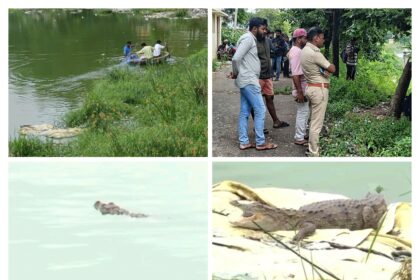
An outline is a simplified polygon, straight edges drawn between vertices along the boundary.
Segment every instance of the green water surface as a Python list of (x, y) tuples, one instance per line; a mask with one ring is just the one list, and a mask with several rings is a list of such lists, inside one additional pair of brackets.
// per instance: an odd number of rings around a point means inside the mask
[[(136, 162), (72, 163), (54, 162), (32, 163), (17, 162), (9, 164), (9, 280), (43, 279), (48, 280), (99, 279), (104, 280), (127, 279), (179, 279), (192, 280), (207, 279), (207, 232), (208, 226), (207, 215), (207, 163), (153, 162), (142, 163)], [(115, 203), (132, 212), (140, 212), (150, 216), (147, 218), (137, 219), (126, 216), (101, 215), (92, 205), (98, 200)]]
[(383, 193), (387, 202), (402, 201), (411, 201), (411, 164), (407, 162), (301, 162), (291, 162), (287, 163), (281, 162), (271, 162), (229, 163), (217, 162), (213, 164), (213, 184), (225, 180), (232, 180), (244, 183), (252, 187), (278, 187), (300, 189), (309, 191), (322, 192), (341, 194), (354, 198), (360, 198), (365, 196), (369, 192), (375, 192), (375, 189), (379, 186), (383, 188)]

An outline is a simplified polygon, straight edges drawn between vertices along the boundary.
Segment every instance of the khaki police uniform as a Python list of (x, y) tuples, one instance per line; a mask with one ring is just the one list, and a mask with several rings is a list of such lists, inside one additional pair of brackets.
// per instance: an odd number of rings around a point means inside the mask
[(319, 156), (319, 137), (323, 124), (328, 101), (329, 91), (329, 79), (322, 74), (321, 69), (326, 69), (332, 64), (323, 56), (318, 47), (308, 42), (301, 52), (301, 62), (303, 73), (308, 84), (306, 91), (306, 95), (310, 102), (311, 116), (309, 135), (309, 151), (312, 156)]

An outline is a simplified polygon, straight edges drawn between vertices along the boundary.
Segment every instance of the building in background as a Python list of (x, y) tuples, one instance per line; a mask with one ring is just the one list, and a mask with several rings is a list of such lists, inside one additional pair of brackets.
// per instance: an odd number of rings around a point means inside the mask
[(222, 26), (223, 18), (227, 18), (229, 16), (225, 13), (221, 11), (223, 10), (219, 9), (212, 9), (212, 57), (214, 60), (217, 56), (217, 47), (221, 44), (222, 40)]

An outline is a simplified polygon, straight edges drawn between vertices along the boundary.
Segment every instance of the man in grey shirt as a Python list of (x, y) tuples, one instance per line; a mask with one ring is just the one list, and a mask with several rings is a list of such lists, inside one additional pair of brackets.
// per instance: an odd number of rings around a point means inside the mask
[[(249, 32), (241, 36), (237, 43), (237, 49), (232, 59), (232, 67), (233, 71), (229, 77), (235, 80), (235, 84), (240, 88), (241, 102), (238, 128), (240, 145), (240, 149), (243, 150), (255, 147), (259, 150), (277, 149), (277, 145), (265, 141), (265, 137), (263, 132), (265, 115), (265, 107), (261, 92), (261, 88), (259, 82), (259, 78), (261, 66), (258, 54), (256, 42), (257, 38), (262, 38), (266, 32), (267, 26), (265, 19), (256, 17), (251, 19), (249, 23)], [(256, 141), (256, 145), (250, 143), (248, 136), (248, 120), (252, 108), (255, 115), (254, 124)]]

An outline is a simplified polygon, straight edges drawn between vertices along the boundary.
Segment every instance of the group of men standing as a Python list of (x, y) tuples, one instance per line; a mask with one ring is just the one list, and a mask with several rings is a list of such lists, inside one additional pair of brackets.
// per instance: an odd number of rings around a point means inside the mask
[[(267, 141), (264, 134), (265, 108), (267, 108), (273, 120), (273, 127), (278, 128), (288, 126), (288, 124), (278, 119), (274, 105), (274, 93), (273, 88), (271, 59), (270, 55), (273, 42), (267, 37), (268, 24), (266, 19), (256, 17), (249, 20), (249, 31), (240, 37), (237, 44), (237, 50), (232, 59), (232, 72), (228, 77), (235, 79), (235, 83), (240, 89), (241, 102), (238, 129), (240, 146), (241, 150), (252, 148), (263, 150), (275, 149), (278, 145)], [(293, 83), (293, 95), (297, 103), (297, 110), (295, 136), (295, 144), (308, 146), (307, 156), (319, 156), (319, 136), (323, 123), (328, 101), (329, 85), (329, 74), (335, 72), (335, 67), (319, 52), (325, 41), (323, 31), (316, 26), (307, 30), (299, 28), (294, 31), (292, 40), (293, 44), (287, 55), (290, 66)], [(250, 142), (248, 136), (248, 118), (253, 114), (256, 143)], [(311, 118), (308, 138), (306, 136), (309, 114)], [(266, 102), (265, 106), (262, 95)]]

